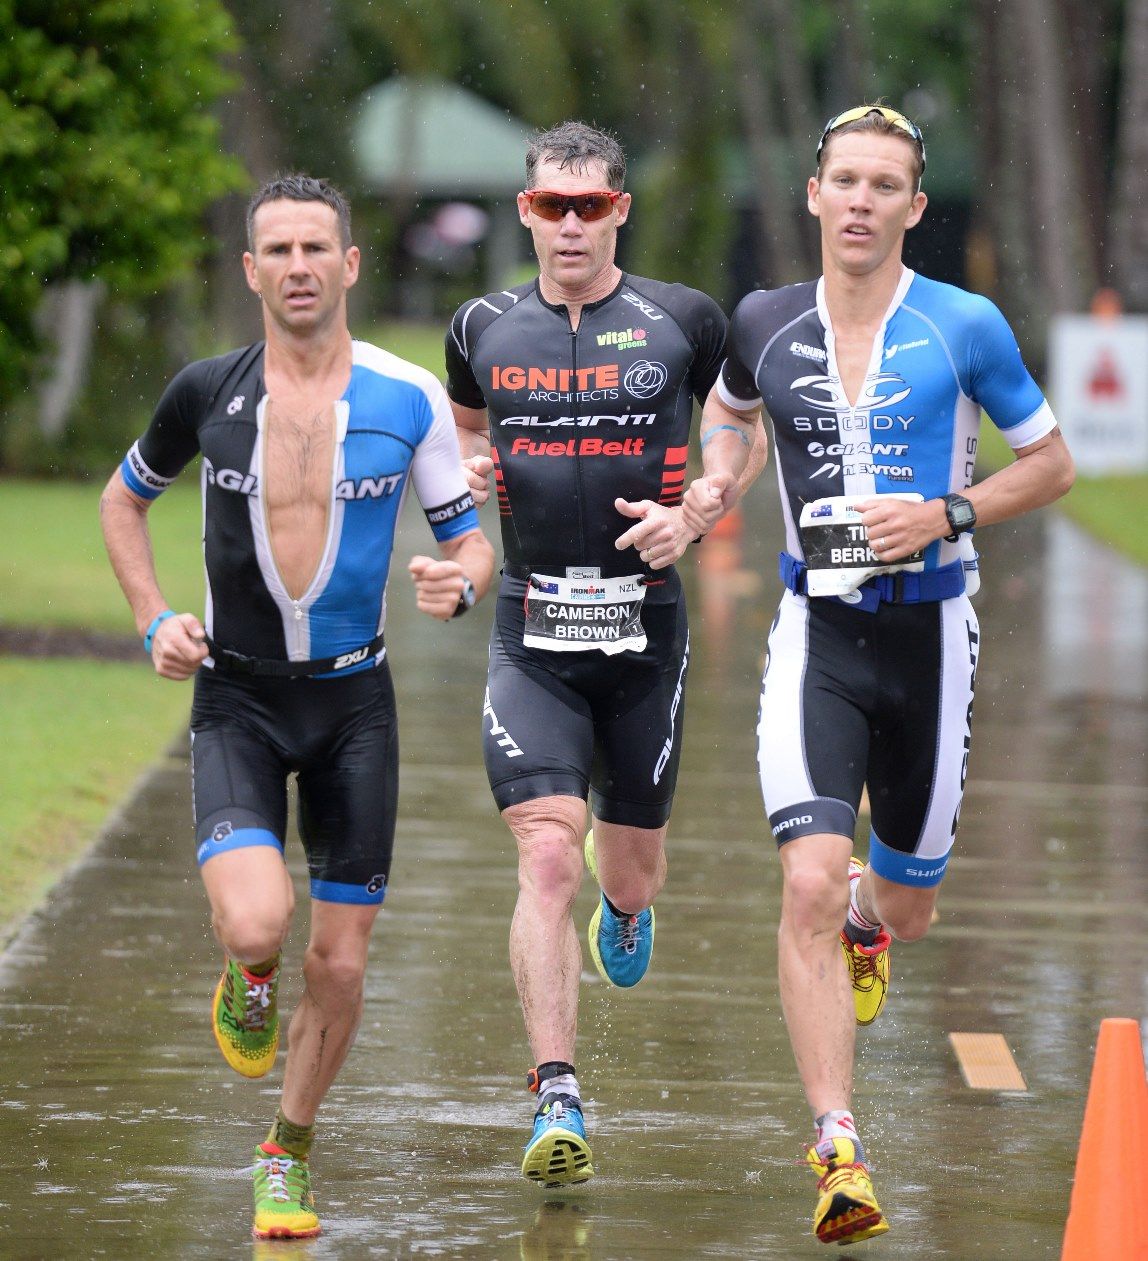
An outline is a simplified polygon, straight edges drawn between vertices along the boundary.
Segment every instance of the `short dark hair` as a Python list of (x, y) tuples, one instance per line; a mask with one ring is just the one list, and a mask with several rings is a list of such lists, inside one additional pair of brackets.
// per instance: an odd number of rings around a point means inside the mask
[(605, 168), (608, 189), (620, 191), (623, 187), (626, 170), (626, 159), (620, 144), (613, 134), (572, 119), (535, 135), (526, 153), (527, 188), (536, 187), (537, 170), (544, 161), (555, 161), (561, 169), (568, 169), (581, 174), (590, 162), (600, 162)]
[(352, 246), (350, 207), (343, 193), (326, 179), (317, 179), (301, 173), (277, 174), (262, 185), (253, 195), (248, 204), (246, 214), (246, 232), (249, 251), (254, 249), (254, 218), (258, 209), (266, 203), (278, 200), (290, 200), (302, 202), (317, 201), (327, 205), (334, 211), (338, 219), (341, 243), (344, 251)]

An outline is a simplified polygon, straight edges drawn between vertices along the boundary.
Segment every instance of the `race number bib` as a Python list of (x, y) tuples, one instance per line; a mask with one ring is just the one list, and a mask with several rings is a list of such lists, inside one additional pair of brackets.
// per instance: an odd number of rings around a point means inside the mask
[(617, 578), (575, 579), (536, 574), (529, 579), (525, 603), (524, 646), (552, 651), (570, 652), (596, 649), (610, 655), (624, 651), (644, 649), (647, 641), (641, 620), (641, 609), (645, 593), (644, 578), (640, 575)]
[(802, 506), (799, 524), (802, 547), (807, 567), (806, 588), (808, 596), (842, 596), (854, 591), (863, 583), (876, 575), (900, 571), (921, 572), (924, 567), (922, 552), (918, 552), (891, 563), (882, 562), (870, 548), (865, 527), (853, 504), (868, 499), (892, 498), (922, 502), (924, 497), (914, 491), (884, 495), (836, 496), (817, 500)]

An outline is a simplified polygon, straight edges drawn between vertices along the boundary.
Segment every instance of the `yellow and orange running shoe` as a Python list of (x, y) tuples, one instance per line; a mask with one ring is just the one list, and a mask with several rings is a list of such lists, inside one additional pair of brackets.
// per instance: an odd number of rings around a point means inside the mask
[[(852, 985), (856, 1019), (858, 1025), (867, 1026), (876, 1020), (885, 1005), (890, 979), (890, 963), (889, 950), (892, 939), (889, 933), (882, 927), (872, 945), (866, 946), (855, 943), (842, 931), (841, 942)], [(865, 866), (857, 857), (850, 857), (849, 876), (851, 882), (859, 878)]]
[(813, 1220), (813, 1232), (822, 1243), (849, 1244), (859, 1242), (886, 1232), (889, 1226), (876, 1200), (869, 1171), (860, 1158), (859, 1145), (846, 1138), (838, 1137), (825, 1140), (807, 1150), (806, 1160), (818, 1177), (819, 1196)]

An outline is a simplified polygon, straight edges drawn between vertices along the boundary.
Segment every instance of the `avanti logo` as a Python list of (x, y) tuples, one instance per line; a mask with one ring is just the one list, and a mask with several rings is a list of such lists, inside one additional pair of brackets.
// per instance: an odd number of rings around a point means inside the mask
[(647, 331), (643, 328), (631, 328), (616, 330), (597, 335), (597, 345), (602, 346), (613, 346), (621, 350), (645, 347), (647, 343)]

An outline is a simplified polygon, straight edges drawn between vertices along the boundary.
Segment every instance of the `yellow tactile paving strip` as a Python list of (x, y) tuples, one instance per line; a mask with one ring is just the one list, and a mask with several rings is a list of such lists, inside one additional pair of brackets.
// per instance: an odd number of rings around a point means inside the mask
[(973, 1089), (996, 1090), (1027, 1090), (1027, 1085), (1002, 1035), (994, 1033), (973, 1033), (951, 1032), (948, 1036), (967, 1086)]

